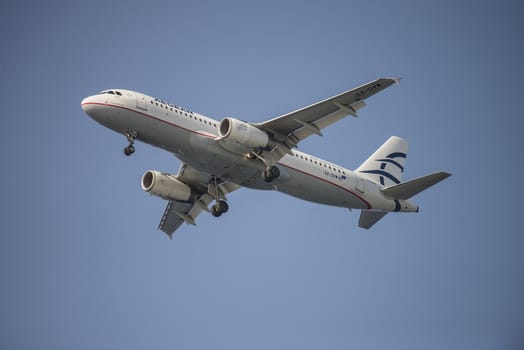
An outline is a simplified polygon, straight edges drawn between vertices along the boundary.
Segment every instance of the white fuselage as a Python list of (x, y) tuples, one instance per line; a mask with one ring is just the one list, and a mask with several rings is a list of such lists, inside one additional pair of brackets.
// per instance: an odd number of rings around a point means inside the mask
[(220, 146), (217, 141), (219, 121), (134, 91), (118, 89), (112, 94), (107, 93), (90, 96), (82, 100), (82, 107), (87, 114), (101, 124), (119, 133), (124, 134), (129, 131), (136, 131), (138, 140), (163, 149), (174, 154), (182, 161), (198, 170), (249, 188), (266, 190), (273, 189), (305, 200), (328, 205), (348, 208), (390, 211), (416, 211), (417, 207), (406, 201), (398, 202), (384, 197), (380, 190), (380, 185), (345, 168), (293, 149), (290, 153), (281, 158), (276, 165), (280, 170), (280, 176), (271, 183), (267, 183), (260, 177), (265, 165), (261, 162), (229, 151)]

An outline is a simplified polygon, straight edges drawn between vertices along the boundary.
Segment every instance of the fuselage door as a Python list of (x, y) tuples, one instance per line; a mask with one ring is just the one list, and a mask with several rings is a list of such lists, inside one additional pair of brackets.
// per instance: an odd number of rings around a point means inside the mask
[(366, 192), (365, 191), (365, 180), (363, 178), (359, 177), (357, 177), (356, 182), (356, 190), (362, 193)]
[(147, 103), (145, 95), (139, 94), (141, 93), (136, 93), (136, 107), (142, 110), (146, 111), (147, 109)]

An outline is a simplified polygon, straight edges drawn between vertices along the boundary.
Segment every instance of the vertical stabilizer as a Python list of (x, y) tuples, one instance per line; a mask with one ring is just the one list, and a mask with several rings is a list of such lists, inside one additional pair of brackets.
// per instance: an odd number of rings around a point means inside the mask
[(406, 140), (396, 136), (392, 136), (358, 168), (356, 170), (360, 175), (369, 179), (383, 186), (389, 186), (401, 183), (408, 149), (408, 143)]

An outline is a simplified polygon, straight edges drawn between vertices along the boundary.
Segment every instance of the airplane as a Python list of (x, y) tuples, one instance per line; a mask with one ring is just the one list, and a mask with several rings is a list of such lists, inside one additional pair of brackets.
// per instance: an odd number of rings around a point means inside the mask
[(358, 226), (367, 230), (390, 212), (419, 212), (419, 207), (410, 198), (450, 176), (447, 172), (437, 172), (401, 183), (409, 143), (403, 138), (392, 136), (354, 171), (297, 150), (299, 142), (312, 135), (323, 136), (322, 129), (348, 116), (358, 117), (357, 112), (367, 105), (364, 100), (400, 81), (398, 78), (381, 78), (300, 109), (260, 123), (253, 123), (230, 117), (218, 121), (187, 109), (135, 91), (120, 89), (105, 90), (81, 100), (81, 108), (98, 123), (126, 137), (128, 143), (123, 152), (128, 156), (134, 153), (137, 140), (172, 153), (182, 162), (177, 175), (156, 170), (146, 170), (141, 179), (141, 186), (144, 191), (168, 201), (158, 228), (173, 239), (173, 233), (184, 223), (195, 225), (197, 217), (204, 210), (216, 217), (228, 212), (229, 206), (226, 195), (243, 187), (261, 190), (275, 190), (308, 201), (338, 207), (361, 210)]

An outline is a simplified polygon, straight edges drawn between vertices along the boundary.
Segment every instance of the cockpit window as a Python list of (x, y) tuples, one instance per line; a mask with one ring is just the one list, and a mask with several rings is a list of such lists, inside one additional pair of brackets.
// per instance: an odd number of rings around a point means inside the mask
[(123, 96), (121, 92), (119, 91), (106, 90), (102, 91), (98, 94), (108, 94), (115, 95), (115, 94), (119, 96)]

